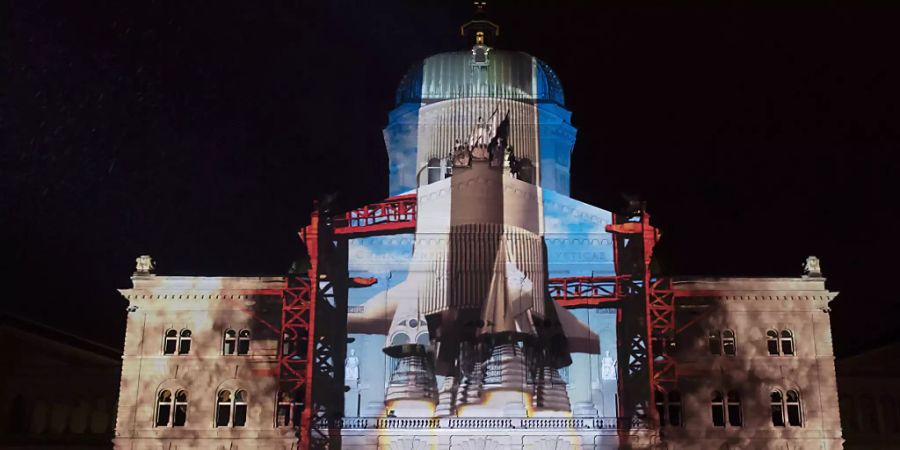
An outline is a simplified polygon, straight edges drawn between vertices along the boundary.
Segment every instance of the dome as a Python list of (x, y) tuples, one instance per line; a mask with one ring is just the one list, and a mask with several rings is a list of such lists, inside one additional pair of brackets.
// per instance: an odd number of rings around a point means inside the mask
[(493, 49), (489, 48), (486, 62), (476, 62), (472, 51), (462, 51), (442, 53), (431, 56), (412, 67), (403, 78), (397, 92), (397, 106), (407, 103), (430, 103), (449, 99), (469, 97), (492, 97), (555, 103), (564, 106), (564, 96), (562, 87), (554, 71), (544, 62), (526, 53)]

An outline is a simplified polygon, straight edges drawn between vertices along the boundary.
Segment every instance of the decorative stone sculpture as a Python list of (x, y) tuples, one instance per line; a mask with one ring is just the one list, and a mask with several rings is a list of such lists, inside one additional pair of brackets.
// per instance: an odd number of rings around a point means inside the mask
[(808, 256), (804, 264), (803, 275), (806, 277), (822, 277), (822, 273), (820, 264), (820, 260), (815, 256)]
[(151, 274), (155, 268), (155, 264), (150, 255), (142, 255), (135, 259), (136, 263), (135, 275), (147, 275)]

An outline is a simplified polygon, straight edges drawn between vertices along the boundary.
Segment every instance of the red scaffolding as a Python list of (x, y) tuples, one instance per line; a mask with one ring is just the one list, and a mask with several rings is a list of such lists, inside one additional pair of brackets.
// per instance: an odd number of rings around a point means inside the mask
[[(347, 342), (339, 342), (340, 336), (346, 336), (346, 296), (339, 291), (350, 287), (371, 285), (375, 280), (349, 279), (346, 272), (347, 239), (360, 237), (414, 232), (417, 218), (416, 197), (414, 193), (394, 197), (331, 217), (320, 217), (319, 211), (312, 212), (310, 224), (299, 233), (307, 248), (310, 264), (308, 273), (289, 276), (282, 295), (282, 337), (284, 342), (279, 353), (279, 378), (281, 389), (302, 393), (303, 408), (299, 425), (300, 448), (312, 448), (317, 442), (340, 443), (339, 439), (318, 428), (327, 426), (329, 408), (317, 402), (315, 392), (343, 393), (342, 363)], [(605, 230), (613, 235), (615, 276), (552, 278), (548, 280), (548, 294), (562, 306), (569, 308), (590, 307), (616, 307), (621, 314), (623, 304), (639, 300), (644, 314), (641, 333), (628, 338), (629, 370), (647, 375), (646, 414), (655, 422), (655, 392), (669, 390), (677, 378), (676, 362), (669, 354), (676, 333), (674, 293), (670, 279), (652, 276), (650, 268), (654, 248), (661, 233), (650, 224), (650, 218), (643, 207), (629, 215), (615, 215)], [(329, 319), (329, 334), (316, 330), (315, 323), (321, 314), (337, 314)], [(333, 401), (342, 406), (342, 399), (323, 397), (318, 402)], [(343, 329), (339, 324), (343, 314)]]

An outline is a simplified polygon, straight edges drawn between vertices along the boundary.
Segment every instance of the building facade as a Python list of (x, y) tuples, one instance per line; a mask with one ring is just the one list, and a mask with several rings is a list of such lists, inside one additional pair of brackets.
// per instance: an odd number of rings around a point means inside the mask
[(119, 373), (122, 367), (118, 350), (46, 326), (13, 316), (0, 315), (0, 340), (5, 346), (4, 370), (0, 378), (0, 449), (111, 449)]
[(895, 336), (892, 342), (877, 346), (840, 359), (836, 362), (839, 388), (839, 398), (841, 418), (847, 449), (894, 449), (900, 441), (900, 381), (900, 359), (894, 357), (900, 355), (900, 348)]
[[(471, 49), (432, 56), (415, 65), (402, 80), (384, 135), (389, 157), (391, 200), (415, 201), (415, 225), (389, 234), (368, 232), (341, 237), (347, 263), (342, 270), (353, 285), (335, 304), (346, 301), (346, 317), (320, 326), (343, 325), (338, 363), (345, 390), (337, 416), (328, 417), (326, 434), (339, 436), (343, 448), (718, 448), (829, 449), (842, 447), (827, 303), (836, 295), (826, 290), (816, 258), (809, 259), (803, 277), (780, 279), (672, 279), (672, 329), (659, 342), (673, 361), (665, 389), (651, 373), (657, 353), (647, 352), (649, 313), (625, 291), (650, 288), (620, 264), (620, 254), (634, 247), (616, 231), (636, 227), (615, 214), (568, 197), (570, 158), (576, 136), (559, 79), (548, 65), (525, 53), (491, 48), (497, 25), (477, 19), (462, 28), (475, 41)], [(251, 278), (156, 276), (148, 259), (139, 259), (132, 288), (121, 291), (130, 303), (116, 435), (116, 448), (297, 448), (295, 426), (305, 405), (296, 392), (281, 392), (278, 377), (284, 358), (304, 358), (307, 341), (282, 331), (281, 296), (285, 277)], [(602, 279), (615, 284), (608, 293), (596, 287), (593, 302), (558, 302), (567, 284)], [(352, 212), (343, 217), (346, 229), (378, 230), (410, 213), (377, 218)]]

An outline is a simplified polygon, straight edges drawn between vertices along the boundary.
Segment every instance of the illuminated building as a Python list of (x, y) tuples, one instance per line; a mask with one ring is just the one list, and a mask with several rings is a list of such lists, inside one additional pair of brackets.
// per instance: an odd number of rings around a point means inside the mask
[(618, 215), (569, 198), (570, 157), (575, 139), (560, 80), (546, 64), (528, 54), (491, 48), (497, 26), (480, 18), (462, 28), (475, 44), (470, 49), (431, 56), (413, 67), (402, 80), (384, 135), (390, 162), (390, 199), (338, 215), (323, 203), (301, 235), (310, 252), (310, 266), (286, 277), (243, 278), (155, 276), (149, 258), (139, 259), (133, 288), (121, 291), (130, 303), (116, 441), (117, 448), (295, 448), (297, 425), (304, 445), (321, 444), (350, 448), (842, 448), (827, 303), (836, 295), (826, 290), (817, 259), (809, 258), (803, 278), (663, 278), (650, 273), (649, 262), (658, 234), (641, 204)]

